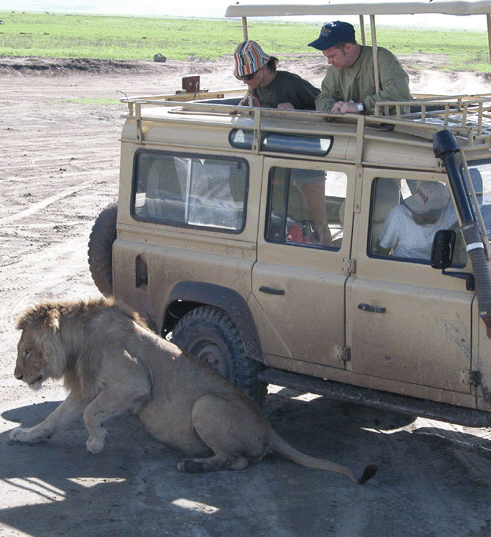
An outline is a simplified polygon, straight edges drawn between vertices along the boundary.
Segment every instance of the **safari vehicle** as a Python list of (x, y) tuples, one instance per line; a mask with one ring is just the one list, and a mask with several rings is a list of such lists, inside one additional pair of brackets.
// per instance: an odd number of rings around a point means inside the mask
[[(337, 115), (308, 111), (286, 111), (238, 106), (232, 95), (195, 92), (191, 95), (130, 98), (122, 135), (119, 202), (99, 215), (89, 240), (89, 262), (95, 283), (105, 295), (115, 295), (144, 315), (156, 331), (207, 363), (259, 401), (268, 382), (373, 406), (475, 426), (491, 425), (491, 298), (489, 220), (491, 205), (491, 95), (429, 96), (409, 102), (379, 104), (374, 115)], [(414, 189), (442, 184), (448, 197), (446, 226), (433, 230), (426, 252), (402, 258), (394, 248), (383, 247), (380, 237), (388, 216), (405, 205)], [(455, 15), (475, 8), (489, 17), (491, 2), (451, 2), (442, 7), (436, 0), (426, 3), (301, 6), (230, 6), (226, 15), (244, 18), (251, 15), (322, 14), (327, 17), (358, 13), (370, 15), (374, 43), (374, 14), (448, 10)], [(304, 189), (309, 181), (323, 182), (326, 220), (332, 238), (322, 242)]]

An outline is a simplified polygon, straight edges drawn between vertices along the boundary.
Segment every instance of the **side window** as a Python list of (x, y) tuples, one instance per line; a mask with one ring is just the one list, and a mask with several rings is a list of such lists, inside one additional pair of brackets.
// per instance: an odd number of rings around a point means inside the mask
[(192, 157), (151, 152), (138, 152), (135, 159), (134, 176), (134, 191), (132, 212), (136, 218), (174, 225), (187, 225), (238, 232), (242, 230), (245, 222), (245, 211), (247, 192), (248, 165), (246, 161), (211, 158)]
[[(381, 178), (373, 181), (372, 190), (368, 255), (421, 263), (429, 263), (434, 236), (437, 231), (443, 229), (457, 229), (457, 216), (446, 185), (442, 182)], [(454, 260), (454, 265), (465, 265), (465, 253), (462, 249), (461, 236), (459, 232)]]
[(273, 167), (270, 171), (269, 178), (268, 211), (267, 224), (265, 236), (268, 241), (315, 247), (322, 247), (339, 250), (342, 241), (347, 180), (347, 175), (341, 172), (322, 171), (280, 167)]

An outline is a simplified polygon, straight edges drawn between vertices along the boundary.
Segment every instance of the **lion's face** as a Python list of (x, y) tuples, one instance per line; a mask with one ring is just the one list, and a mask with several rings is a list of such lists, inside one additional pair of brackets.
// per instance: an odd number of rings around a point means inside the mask
[(16, 364), (14, 372), (15, 378), (23, 381), (31, 387), (37, 389), (41, 387), (43, 381), (50, 376), (47, 365), (46, 358), (43, 353), (39, 336), (35, 337), (31, 330), (27, 328), (23, 331), (18, 344), (18, 351)]

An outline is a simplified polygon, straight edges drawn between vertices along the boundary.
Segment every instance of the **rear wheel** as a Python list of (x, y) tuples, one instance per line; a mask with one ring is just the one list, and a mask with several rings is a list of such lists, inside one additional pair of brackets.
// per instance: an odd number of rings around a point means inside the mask
[(213, 307), (203, 306), (193, 310), (182, 317), (175, 327), (172, 334), (172, 341), (186, 352), (194, 356), (199, 360), (206, 363), (237, 387), (249, 395), (258, 403), (262, 403), (266, 393), (266, 384), (258, 380), (257, 376), (262, 367), (260, 363), (246, 356), (244, 344), (236, 327), (231, 319), (224, 311)]
[(88, 249), (88, 260), (90, 272), (93, 280), (100, 292), (106, 297), (112, 296), (113, 292), (112, 277), (112, 245), (116, 238), (117, 203), (113, 203), (103, 209), (96, 219), (89, 238)]

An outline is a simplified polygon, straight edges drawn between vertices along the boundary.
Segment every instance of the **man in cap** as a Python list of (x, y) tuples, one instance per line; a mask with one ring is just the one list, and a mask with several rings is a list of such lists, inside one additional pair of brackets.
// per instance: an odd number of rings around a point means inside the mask
[(412, 195), (403, 200), (402, 204), (398, 205), (390, 210), (385, 220), (379, 235), (379, 245), (385, 249), (391, 249), (391, 253), (394, 257), (415, 259), (430, 260), (433, 241), (436, 231), (443, 229), (451, 229), (457, 224), (456, 214), (450, 201), (450, 196), (447, 188), (443, 183), (426, 181), (409, 181), (408, 186), (413, 191)]
[(285, 109), (298, 109), (315, 110), (315, 99), (320, 91), (307, 81), (295, 74), (285, 71), (277, 71), (276, 67), (279, 61), (276, 57), (267, 55), (255, 41), (248, 40), (240, 44), (236, 49), (234, 55), (235, 65), (234, 74), (236, 78), (245, 82), (249, 89), (249, 98), (251, 106), (256, 106)]
[(338, 21), (323, 24), (319, 38), (308, 45), (321, 51), (331, 66), (328, 70), (321, 87), (321, 92), (316, 99), (316, 110), (335, 113), (363, 113), (370, 114), (374, 112), (376, 102), (385, 101), (407, 101), (412, 99), (409, 89), (409, 78), (397, 59), (390, 51), (381, 47), (377, 49), (379, 72), (379, 92), (376, 88), (374, 73), (373, 54), (373, 47), (361, 46), (356, 42), (354, 27), (349, 23)]

